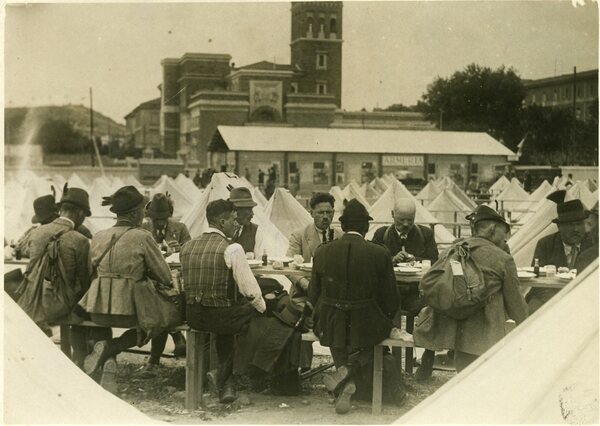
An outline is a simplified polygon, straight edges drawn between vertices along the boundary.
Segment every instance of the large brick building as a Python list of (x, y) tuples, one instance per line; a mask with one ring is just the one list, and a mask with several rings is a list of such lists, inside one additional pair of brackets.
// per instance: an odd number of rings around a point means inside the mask
[(592, 107), (598, 100), (598, 69), (586, 71), (534, 80), (524, 80), (524, 85), (527, 93), (525, 101), (526, 105), (532, 105), (536, 104), (541, 106), (557, 108), (575, 108), (575, 116), (579, 119), (585, 121), (591, 117), (592, 111)]
[(143, 103), (139, 105), (133, 110), (125, 116), (126, 124), (126, 131), (125, 136), (127, 142), (132, 141), (134, 146), (140, 148), (161, 148), (160, 127), (160, 115), (161, 99), (157, 98)]
[(160, 109), (160, 135), (162, 151), (197, 161), (204, 167), (208, 165), (208, 146), (219, 125), (314, 127), (341, 127), (427, 129), (433, 128), (419, 113), (384, 113), (346, 112), (342, 110), (342, 45), (343, 41), (342, 2), (293, 2), (291, 8), (291, 64), (279, 64), (263, 61), (244, 66), (236, 66), (229, 54), (186, 53), (181, 58), (167, 58), (162, 61), (162, 75)]

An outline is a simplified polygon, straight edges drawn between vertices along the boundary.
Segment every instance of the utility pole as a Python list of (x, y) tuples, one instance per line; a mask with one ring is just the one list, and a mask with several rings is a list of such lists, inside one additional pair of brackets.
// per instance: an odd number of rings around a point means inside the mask
[(440, 112), (439, 125), (440, 131), (443, 130), (443, 110), (444, 109), (440, 108)]
[(576, 67), (573, 67), (573, 93), (572, 102), (573, 100), (572, 109), (572, 116), (571, 137), (570, 146), (572, 150), (576, 142), (575, 141), (576, 122), (577, 116), (576, 112), (577, 86), (577, 72)]
[(93, 99), (92, 88), (90, 88), (90, 134), (91, 140), (94, 150), (92, 154), (92, 167), (94, 167), (94, 152), (97, 157), (101, 173), (102, 177), (105, 175), (102, 162), (98, 148), (94, 138), (94, 132), (93, 109)]

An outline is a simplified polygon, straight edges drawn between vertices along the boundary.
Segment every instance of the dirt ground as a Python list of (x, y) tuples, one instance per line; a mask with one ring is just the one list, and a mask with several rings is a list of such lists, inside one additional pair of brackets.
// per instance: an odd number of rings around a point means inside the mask
[[(292, 397), (274, 395), (266, 391), (258, 394), (245, 389), (239, 392), (237, 401), (227, 405), (220, 404), (214, 395), (205, 392), (202, 409), (189, 412), (184, 408), (185, 394), (185, 367), (184, 360), (169, 358), (163, 358), (155, 377), (145, 377), (137, 371), (147, 361), (147, 356), (138, 354), (124, 353), (119, 356), (118, 396), (152, 418), (162, 421), (180, 424), (191, 424), (204, 422), (231, 424), (389, 424), (423, 400), (452, 377), (454, 373), (435, 370), (431, 380), (425, 383), (416, 382), (411, 376), (405, 375), (408, 395), (402, 407), (385, 405), (382, 414), (375, 416), (371, 414), (371, 404), (359, 401), (355, 402), (351, 412), (345, 415), (337, 415), (334, 410), (333, 401), (321, 383), (322, 374), (303, 381), (302, 395)], [(332, 361), (330, 357), (326, 355), (314, 356), (313, 367)]]

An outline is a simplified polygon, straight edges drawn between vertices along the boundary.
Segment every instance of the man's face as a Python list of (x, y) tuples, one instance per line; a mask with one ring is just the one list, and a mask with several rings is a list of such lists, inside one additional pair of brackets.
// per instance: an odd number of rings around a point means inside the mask
[(236, 219), (237, 215), (235, 211), (227, 214), (222, 215), (220, 219), (221, 229), (224, 234), (231, 239), (233, 237), (238, 226)]
[(167, 223), (167, 219), (165, 219), (151, 218), (152, 223), (155, 230), (164, 230), (166, 227)]
[(334, 210), (332, 205), (328, 202), (322, 202), (315, 205), (311, 212), (311, 216), (313, 217), (315, 226), (318, 228), (323, 230), (328, 228), (333, 220)]
[(74, 222), (75, 228), (77, 228), (81, 226), (85, 220), (86, 214), (83, 210), (79, 210), (75, 221)]
[(242, 226), (246, 226), (250, 224), (253, 217), (253, 208), (251, 207), (238, 207), (236, 208), (237, 216), (237, 222)]
[(558, 224), (558, 228), (563, 242), (568, 245), (577, 245), (581, 243), (584, 237), (585, 233), (585, 220), (580, 221), (563, 223)]
[(392, 211), (392, 216), (394, 221), (394, 225), (397, 231), (401, 234), (406, 234), (410, 231), (414, 224), (415, 213), (410, 212)]
[(492, 235), (490, 240), (498, 247), (504, 250), (507, 245), (507, 241), (510, 236), (510, 228), (498, 222), (495, 226), (494, 231)]
[(585, 224), (586, 230), (592, 237), (596, 238), (598, 237), (599, 229), (598, 224), (599, 224), (598, 220), (598, 216), (594, 214), (590, 214), (590, 216), (586, 219)]

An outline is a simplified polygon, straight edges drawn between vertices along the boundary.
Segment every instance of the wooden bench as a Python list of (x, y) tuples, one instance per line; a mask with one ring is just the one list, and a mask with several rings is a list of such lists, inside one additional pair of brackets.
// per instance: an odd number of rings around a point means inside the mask
[[(204, 357), (204, 345), (206, 338), (210, 333), (192, 329), (187, 325), (180, 325), (173, 330), (186, 332), (186, 369), (185, 392), (185, 408), (191, 411), (195, 410), (201, 405), (204, 391), (204, 386), (203, 373), (205, 360)], [(372, 414), (381, 414), (382, 406), (383, 364), (383, 347), (402, 348), (414, 348), (413, 343), (395, 339), (386, 339), (374, 347), (373, 393), (372, 408)], [(303, 341), (315, 342), (319, 340), (313, 332), (309, 332), (302, 335)], [(75, 324), (61, 324), (64, 325), (73, 325), (93, 327), (105, 327), (90, 321), (85, 321)], [(61, 348), (63, 341), (61, 337)]]

